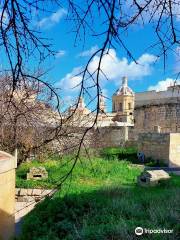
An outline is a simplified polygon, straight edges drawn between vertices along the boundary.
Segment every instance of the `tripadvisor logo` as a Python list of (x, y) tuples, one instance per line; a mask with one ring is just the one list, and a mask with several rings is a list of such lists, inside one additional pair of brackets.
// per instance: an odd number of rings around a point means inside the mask
[(136, 227), (135, 230), (135, 234), (139, 236), (139, 235), (146, 234), (150, 234), (154, 233), (159, 234), (171, 234), (173, 233), (173, 229), (150, 229), (144, 228), (144, 229), (141, 227)]
[(142, 235), (143, 233), (143, 228), (141, 227), (136, 227), (135, 232), (136, 235)]

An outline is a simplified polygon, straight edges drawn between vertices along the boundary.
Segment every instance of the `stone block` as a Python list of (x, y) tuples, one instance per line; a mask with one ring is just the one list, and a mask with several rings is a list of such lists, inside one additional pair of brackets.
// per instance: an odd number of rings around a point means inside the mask
[(21, 188), (20, 191), (19, 195), (22, 196), (26, 196), (27, 194), (27, 189), (25, 189)]
[(27, 201), (25, 202), (34, 202), (36, 200), (31, 196), (26, 196), (25, 200)]
[(40, 196), (41, 195), (41, 191), (43, 190), (39, 189), (33, 189), (32, 195), (35, 196)]
[(33, 189), (27, 189), (27, 195), (30, 196), (32, 195), (33, 191)]
[(16, 193), (15, 191), (16, 196), (19, 195), (20, 195), (20, 188), (16, 188)]
[(137, 182), (140, 186), (154, 186), (158, 184), (160, 182), (158, 181), (166, 180), (170, 179), (170, 177), (168, 173), (163, 170), (151, 170), (143, 172), (139, 177), (138, 175)]
[(17, 196), (17, 202), (24, 202), (24, 197), (23, 196), (19, 196), (18, 198)]
[(46, 167), (34, 167), (30, 168), (29, 174), (28, 172), (27, 174), (27, 180), (40, 180), (47, 179), (48, 177), (48, 173), (45, 168)]
[(43, 189), (41, 194), (43, 195), (41, 196), (46, 196), (52, 192), (52, 190), (47, 190)]

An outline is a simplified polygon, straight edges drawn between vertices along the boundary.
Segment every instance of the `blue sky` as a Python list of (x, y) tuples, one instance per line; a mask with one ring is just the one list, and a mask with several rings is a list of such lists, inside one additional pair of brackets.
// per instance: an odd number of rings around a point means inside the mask
[[(101, 81), (103, 93), (110, 98), (112, 95), (120, 85), (122, 76), (126, 75), (129, 79), (128, 84), (135, 92), (139, 92), (153, 89), (160, 90), (164, 89), (176, 78), (176, 74), (179, 70), (180, 65), (177, 61), (177, 58), (180, 54), (180, 48), (175, 48), (173, 53), (168, 56), (165, 72), (163, 66), (163, 60), (155, 58), (159, 49), (152, 49), (148, 47), (157, 40), (155, 35), (152, 32), (152, 24), (146, 24), (143, 26), (134, 26), (122, 36), (122, 38), (126, 45), (131, 51), (133, 55), (137, 60), (139, 64), (135, 64), (130, 58), (129, 60), (126, 53), (122, 48), (118, 47), (116, 49), (112, 48), (110, 51), (110, 56), (105, 56), (103, 60), (103, 65), (102, 67), (108, 78), (108, 81), (104, 79)], [(78, 95), (78, 89), (71, 89), (81, 80), (77, 77), (74, 77), (86, 63), (91, 54), (99, 47), (103, 39), (99, 37), (91, 37), (87, 35), (85, 42), (78, 40), (75, 44), (75, 36), (71, 22), (66, 21), (67, 12), (65, 8), (58, 8), (50, 9), (54, 12), (47, 12), (45, 17), (40, 15), (34, 24), (42, 33), (42, 35), (50, 39), (53, 45), (53, 49), (57, 51), (56, 56), (46, 61), (43, 66), (45, 70), (49, 69), (46, 79), (51, 82), (62, 88), (62, 96), (67, 102)], [(96, 66), (98, 59), (96, 56), (91, 65), (92, 71)], [(111, 102), (107, 100), (107, 105), (109, 111), (111, 107)], [(96, 25), (97, 29), (101, 31), (101, 26)]]

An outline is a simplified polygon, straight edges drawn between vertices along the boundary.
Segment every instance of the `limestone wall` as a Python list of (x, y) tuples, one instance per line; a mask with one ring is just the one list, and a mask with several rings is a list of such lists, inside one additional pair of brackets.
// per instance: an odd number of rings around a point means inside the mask
[(34, 208), (38, 202), (42, 201), (47, 196), (51, 196), (55, 193), (56, 189), (32, 189), (16, 188), (16, 193), (15, 197), (16, 201), (15, 210), (15, 214), (16, 222), (17, 222)]
[(139, 133), (138, 144), (138, 150), (143, 152), (145, 155), (145, 157), (150, 157), (156, 160), (162, 160), (171, 167), (180, 167), (180, 133), (141, 133), (140, 135)]
[(14, 218), (15, 198), (15, 172), (16, 162), (14, 157), (8, 154), (1, 151), (0, 152), (0, 239), (3, 240), (8, 240), (14, 233), (14, 224), (15, 220)]
[(166, 163), (168, 164), (169, 158), (169, 150), (170, 138), (170, 134), (166, 133), (162, 134), (154, 133), (140, 133), (138, 139), (138, 150), (143, 152), (145, 155), (145, 157), (150, 157), (156, 160), (162, 160)]
[[(89, 129), (85, 136), (83, 141), (84, 145), (83, 144), (82, 148), (85, 144), (86, 148), (97, 148), (110, 147), (114, 147), (123, 146), (128, 139), (128, 127), (126, 126), (110, 126), (108, 127), (101, 127)], [(78, 148), (84, 134), (87, 129), (87, 128), (76, 128), (72, 129), (71, 130), (69, 136), (64, 138), (60, 144), (58, 141), (54, 148), (54, 150), (60, 150), (65, 153), (71, 152)]]
[(135, 107), (155, 103), (157, 104), (162, 103), (167, 103), (176, 101), (180, 99), (180, 90), (179, 86), (173, 86), (171, 87), (167, 87), (169, 88), (165, 91), (160, 91), (156, 92), (155, 90), (151, 91), (149, 91), (138, 93), (135, 94)]
[(112, 126), (110, 127), (104, 127), (93, 130), (93, 132), (91, 136), (91, 142), (92, 146), (97, 147), (114, 147), (123, 146), (128, 139), (128, 127), (118, 127)]
[(153, 132), (154, 128), (154, 126), (158, 125), (161, 127), (161, 131), (164, 132), (180, 132), (180, 100), (178, 103), (158, 104), (149, 105), (137, 107), (135, 109), (135, 125), (134, 127), (136, 134), (137, 137), (138, 133), (145, 132)]
[(170, 136), (170, 143), (169, 160), (169, 166), (172, 167), (180, 167), (180, 134), (178, 133), (171, 133)]

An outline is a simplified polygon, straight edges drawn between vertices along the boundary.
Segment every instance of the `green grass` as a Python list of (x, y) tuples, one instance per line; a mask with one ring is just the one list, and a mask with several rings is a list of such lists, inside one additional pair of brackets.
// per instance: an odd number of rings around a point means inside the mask
[[(110, 161), (100, 158), (92, 158), (91, 162), (84, 158), (77, 165), (71, 178), (65, 184), (62, 190), (57, 193), (53, 199), (47, 199), (41, 203), (30, 213), (24, 219), (22, 234), (18, 240), (56, 240), (60, 239), (67, 240), (111, 240), (109, 239), (117, 240), (136, 239), (134, 232), (135, 227), (139, 226), (154, 229), (161, 228), (174, 229), (174, 235), (163, 234), (144, 235), (141, 239), (164, 239), (178, 239), (178, 233), (180, 226), (178, 223), (179, 216), (180, 188), (180, 178), (174, 175), (170, 180), (155, 187), (147, 188), (143, 188), (136, 185), (136, 179), (142, 170), (138, 167), (133, 165), (127, 161), (120, 161), (116, 160)], [(68, 157), (64, 160), (50, 160), (44, 163), (35, 162), (27, 164), (22, 164), (17, 171), (17, 186), (26, 187), (54, 187), (59, 178), (71, 167), (72, 162), (66, 165), (63, 164), (69, 161)], [(41, 166), (45, 166), (49, 173), (49, 179), (45, 181), (26, 181), (24, 177), (30, 166)]]
[[(104, 159), (96, 157), (90, 160), (83, 158), (77, 164), (75, 169), (74, 169), (72, 177), (66, 182), (66, 185), (73, 184), (80, 186), (84, 185), (86, 187), (90, 185), (95, 187), (100, 185), (116, 183), (116, 182), (124, 184), (131, 183), (136, 180), (136, 176), (141, 172), (140, 168), (136, 168), (132, 166), (129, 162), (125, 161), (120, 161), (116, 160), (112, 161), (105, 161)], [(43, 163), (37, 162), (39, 161), (34, 161), (30, 163), (24, 163), (17, 169), (16, 174), (16, 187), (31, 188), (54, 188), (59, 181), (61, 177), (65, 174), (70, 170), (74, 160), (71, 160), (71, 157), (67, 157), (59, 160), (50, 160)], [(48, 172), (49, 176), (47, 180), (26, 180), (26, 175), (31, 167), (37, 167), (40, 166), (44, 166)]]

